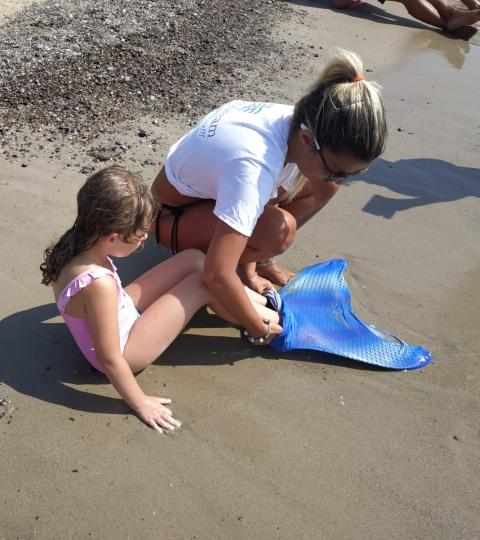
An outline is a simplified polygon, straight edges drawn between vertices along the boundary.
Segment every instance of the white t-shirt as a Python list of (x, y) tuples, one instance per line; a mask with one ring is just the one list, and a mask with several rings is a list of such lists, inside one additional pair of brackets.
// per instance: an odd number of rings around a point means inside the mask
[(208, 114), (189, 132), (171, 147), (165, 162), (165, 172), (170, 183), (181, 193), (188, 196), (216, 200), (214, 215), (244, 236), (251, 236), (259, 217), (268, 201), (277, 196), (277, 190), (280, 186), (287, 191), (292, 190), (299, 172), (296, 164), (284, 165), (293, 110), (292, 106), (279, 104), (236, 100), (226, 104)]

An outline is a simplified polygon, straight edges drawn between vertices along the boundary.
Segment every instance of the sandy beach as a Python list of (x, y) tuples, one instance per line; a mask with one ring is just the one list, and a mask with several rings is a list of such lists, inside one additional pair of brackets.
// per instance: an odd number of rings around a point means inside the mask
[[(267, 19), (274, 56), (259, 67), (236, 60), (238, 87), (222, 72), (225, 84), (205, 99), (228, 101), (239, 91), (246, 98), (292, 103), (300, 97), (336, 46), (352, 50), (362, 56), (368, 77), (382, 84), (390, 130), (387, 150), (363, 176), (347, 181), (335, 198), (299, 232), (297, 241), (280, 260), (294, 271), (330, 257), (349, 261), (348, 281), (358, 316), (431, 351), (434, 361), (424, 369), (407, 372), (385, 371), (320, 353), (301, 351), (280, 355), (269, 349), (252, 349), (238, 337), (239, 331), (203, 310), (159, 360), (137, 377), (144, 391), (173, 399), (175, 413), (184, 425), (177, 433), (160, 436), (144, 425), (130, 411), (105, 378), (91, 370), (74, 345), (53, 304), (50, 289), (41, 285), (39, 267), (44, 247), (73, 221), (75, 194), (85, 179), (82, 167), (100, 168), (117, 158), (152, 182), (167, 149), (195, 120), (185, 109), (190, 103), (198, 115), (210, 102), (190, 96), (183, 110), (166, 106), (133, 119), (121, 118), (90, 144), (77, 145), (74, 137), (41, 141), (31, 125), (23, 150), (14, 150), (16, 136), (3, 133), (0, 184), (1, 245), (0, 400), (0, 540), (65, 538), (201, 540), (260, 539), (468, 539), (480, 537), (480, 368), (478, 363), (480, 286), (480, 109), (477, 102), (480, 83), (480, 45), (476, 36), (469, 42), (453, 40), (414, 21), (397, 2), (373, 3), (349, 12), (334, 11), (326, 1), (300, 0), (279, 4), (278, 16)], [(144, 251), (117, 264), (124, 283), (170, 254), (149, 241)], [(1, 33), (24, 3), (0, 0)], [(92, 147), (111, 153), (106, 161), (92, 155)], [(112, 151), (118, 138), (128, 150)], [(138, 138), (138, 127), (147, 129), (149, 136)]]

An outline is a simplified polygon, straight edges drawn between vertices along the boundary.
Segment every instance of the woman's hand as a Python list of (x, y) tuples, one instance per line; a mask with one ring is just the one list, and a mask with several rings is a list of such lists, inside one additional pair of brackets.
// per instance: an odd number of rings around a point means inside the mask
[(252, 335), (248, 331), (244, 330), (243, 332), (247, 340), (251, 343), (256, 346), (265, 346), (269, 344), (275, 337), (283, 331), (283, 328), (279, 324), (272, 322), (268, 326), (268, 334), (265, 334), (265, 336), (256, 336), (252, 338)]
[(256, 264), (254, 261), (250, 263), (240, 264), (238, 267), (238, 273), (243, 283), (248, 287), (261, 295), (266, 289), (272, 289), (273, 287), (272, 283), (267, 279), (263, 277), (258, 274), (255, 268)]
[(242, 280), (245, 285), (256, 292), (262, 294), (265, 290), (274, 288), (272, 284), (269, 280), (262, 277), (256, 272), (250, 276), (245, 275)]
[(145, 396), (144, 401), (139, 406), (134, 409), (138, 416), (148, 425), (158, 432), (163, 433), (162, 428), (173, 431), (177, 428), (181, 427), (181, 423), (173, 418), (171, 410), (164, 405), (171, 403), (170, 399), (151, 396)]

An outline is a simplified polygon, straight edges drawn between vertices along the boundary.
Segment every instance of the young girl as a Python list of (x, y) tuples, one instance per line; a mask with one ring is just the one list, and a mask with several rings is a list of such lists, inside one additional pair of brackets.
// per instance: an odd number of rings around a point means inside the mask
[[(122, 397), (146, 424), (161, 432), (162, 428), (173, 430), (181, 425), (167, 406), (170, 400), (144, 394), (133, 375), (153, 362), (168, 346), (200, 307), (207, 305), (230, 322), (237, 322), (213, 297), (202, 281), (204, 255), (197, 250), (187, 250), (156, 266), (123, 289), (111, 257), (126, 257), (143, 245), (156, 210), (151, 193), (140, 177), (118, 166), (112, 166), (93, 174), (82, 187), (77, 196), (78, 213), (73, 226), (53, 245), (46, 249), (41, 269), (45, 285), (52, 285), (58, 308), (80, 349), (92, 366), (105, 374)], [(262, 341), (251, 338), (252, 343), (265, 344), (281, 330), (277, 313), (265, 307), (267, 299), (251, 291), (245, 291), (258, 315), (270, 329), (269, 337)]]
[(268, 334), (268, 327), (253, 308), (243, 288), (237, 269), (241, 271), (242, 282), (259, 292), (271, 286), (271, 281), (283, 286), (292, 274), (277, 265), (272, 257), (285, 251), (293, 242), (298, 228), (314, 216), (339, 190), (342, 180), (363, 171), (383, 152), (387, 131), (382, 101), (377, 84), (364, 80), (362, 62), (355, 54), (344, 51), (332, 59), (324, 69), (315, 85), (295, 106), (258, 102), (233, 101), (208, 114), (198, 125), (173, 145), (152, 187), (155, 197), (161, 204), (153, 229), (159, 242), (175, 251), (194, 247), (206, 252), (204, 280), (209, 289), (253, 336), (259, 337)]

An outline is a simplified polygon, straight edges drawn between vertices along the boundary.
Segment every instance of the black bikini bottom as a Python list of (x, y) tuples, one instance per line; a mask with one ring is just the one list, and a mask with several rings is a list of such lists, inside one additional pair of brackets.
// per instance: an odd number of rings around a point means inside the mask
[(173, 206), (161, 203), (160, 202), (155, 221), (155, 232), (156, 240), (157, 244), (160, 244), (160, 219), (162, 210), (165, 209), (171, 212), (174, 217), (171, 234), (171, 250), (174, 255), (178, 252), (178, 228), (179, 220), (185, 209), (196, 204), (198, 204), (205, 201), (201, 199), (191, 203), (181, 206)]
[(163, 209), (169, 210), (174, 217), (171, 234), (171, 250), (174, 255), (178, 252), (178, 225), (180, 217), (184, 212), (185, 206), (180, 206), (178, 207), (165, 204), (160, 204), (157, 213), (155, 220), (155, 232), (156, 240), (157, 244), (160, 244), (160, 221), (161, 213)]

